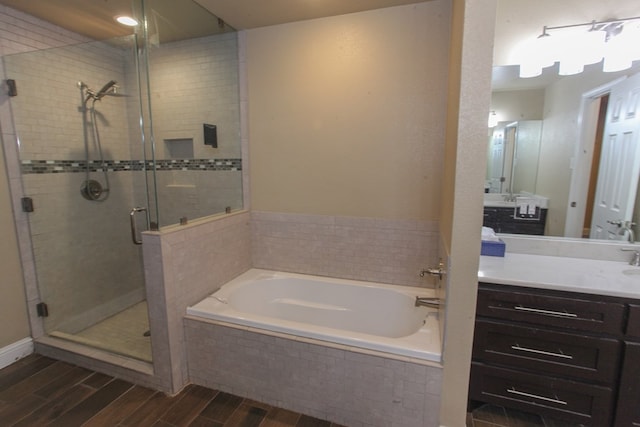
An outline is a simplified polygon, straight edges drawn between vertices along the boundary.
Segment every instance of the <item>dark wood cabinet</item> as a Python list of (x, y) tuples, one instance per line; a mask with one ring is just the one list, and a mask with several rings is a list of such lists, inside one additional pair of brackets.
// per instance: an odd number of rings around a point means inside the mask
[(610, 416), (612, 412), (614, 394), (611, 387), (600, 386), (553, 377), (534, 374), (530, 372), (476, 363), (472, 369), (470, 394), (479, 400), (486, 401), (507, 407), (568, 420), (577, 423), (601, 427), (610, 425)]
[(622, 335), (624, 326), (625, 304), (585, 294), (577, 294), (555, 291), (541, 291), (534, 289), (500, 285), (482, 284), (478, 294), (477, 316), (479, 316), (535, 325), (543, 327), (553, 327), (588, 332), (595, 332), (616, 335)]
[(510, 366), (525, 366), (529, 370), (548, 375), (565, 376), (569, 378), (597, 383), (610, 384), (616, 380), (622, 344), (616, 339), (587, 336), (532, 327), (524, 327), (509, 323), (496, 322), (478, 319), (475, 326), (474, 353), (475, 358), (492, 364)]
[(640, 342), (625, 342), (625, 354), (624, 361), (621, 373), (621, 379), (619, 389), (619, 395), (616, 412), (615, 426), (640, 426)]
[(640, 426), (640, 301), (579, 293), (538, 289), (516, 286), (480, 283), (479, 289), (469, 397), (473, 401), (492, 403), (592, 426)]
[(629, 307), (629, 314), (626, 331), (626, 336), (630, 338), (635, 340), (640, 341), (640, 305), (630, 304)]
[(483, 226), (492, 228), (496, 232), (514, 234), (544, 235), (545, 227), (546, 223), (547, 209), (538, 209), (537, 214), (535, 218), (520, 218), (516, 216), (514, 207), (484, 207), (483, 214)]
[(620, 378), (619, 395), (616, 412), (615, 427), (632, 426), (636, 426), (640, 427), (640, 304), (633, 303), (629, 305), (629, 312), (624, 345), (624, 356)]

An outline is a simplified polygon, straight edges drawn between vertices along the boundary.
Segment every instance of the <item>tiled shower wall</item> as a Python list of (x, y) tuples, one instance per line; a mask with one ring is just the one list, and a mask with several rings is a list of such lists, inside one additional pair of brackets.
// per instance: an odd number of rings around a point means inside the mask
[[(80, 189), (86, 175), (82, 172), (85, 156), (84, 114), (81, 107), (82, 94), (77, 84), (80, 80), (97, 90), (109, 80), (118, 80), (125, 90), (123, 71), (132, 63), (130, 52), (104, 43), (93, 42), (84, 44), (3, 57), (7, 77), (16, 79), (19, 95), (11, 100), (16, 131), (20, 141), (20, 156), (25, 172), (23, 176), (24, 194), (34, 199), (35, 211), (29, 214), (34, 258), (38, 271), (38, 280), (41, 298), (50, 308), (46, 321), (49, 331), (57, 330), (74, 333), (145, 298), (140, 249), (131, 245), (128, 233), (128, 211), (133, 202), (131, 172), (110, 173), (110, 196), (103, 202), (88, 201), (81, 196)], [(95, 105), (104, 156), (109, 159), (130, 159), (130, 142), (127, 136), (127, 110), (122, 98), (106, 97)], [(54, 163), (67, 160), (79, 164), (74, 173), (63, 170)], [(89, 138), (89, 159), (98, 160), (97, 147)], [(92, 172), (89, 176), (107, 186), (102, 172)], [(32, 165), (37, 161), (44, 161), (43, 168), (34, 170)]]
[[(166, 43), (149, 51), (153, 129), (156, 146), (156, 158), (168, 161), (179, 159), (183, 163), (170, 170), (161, 170), (157, 175), (160, 226), (175, 224), (183, 217), (193, 219), (225, 211), (226, 206), (236, 210), (242, 208), (242, 168), (240, 138), (240, 114), (238, 69), (239, 65), (237, 33), (233, 32), (195, 39)], [(204, 144), (203, 124), (217, 125), (217, 148)], [(215, 175), (202, 171), (210, 165), (216, 165)]]
[[(57, 47), (77, 43), (85, 42), (89, 40), (77, 34), (63, 30), (56, 26), (0, 4), (0, 55), (7, 55)], [(17, 136), (6, 91), (2, 90), (0, 94), (0, 125), (5, 153), (7, 172), (9, 176), (13, 202), (13, 206), (19, 206), (20, 198), (23, 194), (21, 173), (18, 156)], [(26, 294), (30, 308), (34, 305), (38, 298), (38, 292), (36, 286), (35, 268), (33, 262), (33, 253), (29, 237), (28, 214), (14, 210), (25, 279)], [(39, 322), (31, 321), (32, 335), (36, 337), (41, 336), (43, 332)], [(0, 67), (0, 79), (4, 81), (7, 77), (4, 67)]]
[[(34, 199), (36, 210), (30, 214), (16, 213), (20, 234), (30, 305), (42, 299), (50, 304), (49, 328), (73, 332), (117, 309), (144, 298), (140, 249), (131, 244), (128, 215), (132, 206), (145, 206), (145, 178), (140, 161), (143, 157), (139, 123), (139, 106), (135, 62), (127, 43), (105, 43), (95, 42), (6, 7), (0, 5), (0, 46), (3, 54), (25, 53), (5, 58), (2, 77), (17, 80), (19, 96), (11, 99), (12, 116), (4, 91), (0, 114), (15, 205), (19, 205), (19, 197), (26, 195)], [(193, 218), (242, 206), (237, 65), (237, 36), (230, 34), (163, 45), (151, 53), (154, 114), (158, 114), (158, 159), (167, 155), (164, 139), (193, 138), (195, 158), (204, 158), (202, 162), (170, 158), (157, 164), (162, 214), (167, 223), (175, 223), (183, 216)], [(96, 90), (109, 80), (118, 81), (118, 97), (107, 96), (95, 104), (104, 157), (108, 160), (111, 189), (107, 200), (99, 203), (85, 200), (79, 195), (86, 165), (79, 80)], [(218, 124), (219, 149), (202, 145), (202, 122)], [(90, 159), (98, 159), (95, 144), (89, 144)], [(91, 172), (91, 178), (104, 182), (102, 172)], [(16, 141), (19, 137), (21, 165), (17, 162)], [(39, 322), (34, 322), (34, 335), (40, 337)], [(34, 257), (39, 272), (37, 280), (33, 262)], [(188, 71), (187, 80), (181, 81), (180, 75)], [(70, 319), (62, 324), (62, 312)], [(104, 283), (104, 288), (96, 289), (95, 283)], [(34, 236), (32, 250), (29, 240), (30, 234)], [(85, 308), (100, 305), (89, 313)], [(40, 296), (35, 281), (40, 283)]]

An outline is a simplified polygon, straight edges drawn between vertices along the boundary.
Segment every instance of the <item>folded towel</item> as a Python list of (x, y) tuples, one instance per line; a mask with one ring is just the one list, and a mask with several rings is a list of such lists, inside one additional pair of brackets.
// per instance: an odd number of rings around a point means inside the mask
[(484, 227), (483, 225), (482, 229), (482, 233), (481, 240), (484, 241), (492, 241), (496, 242), (501, 240), (496, 236), (496, 235), (493, 229), (489, 227)]

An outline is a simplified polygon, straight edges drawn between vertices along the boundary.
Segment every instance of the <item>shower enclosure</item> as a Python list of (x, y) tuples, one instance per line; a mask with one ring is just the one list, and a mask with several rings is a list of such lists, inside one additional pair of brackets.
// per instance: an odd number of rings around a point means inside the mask
[[(131, 8), (144, 24), (130, 36), (2, 57), (5, 77), (16, 81), (17, 95), (9, 99), (17, 141), (3, 141), (18, 146), (21, 183), (12, 185), (12, 191), (22, 197), (22, 205), (15, 208), (27, 211), (29, 236), (20, 235), (21, 247), (30, 247), (33, 265), (36, 277), (24, 277), (38, 288), (38, 299), (29, 302), (40, 316), (45, 336), (77, 343), (151, 363), (153, 331), (149, 331), (140, 231), (179, 225), (194, 219), (242, 208), (242, 193), (237, 38), (236, 32), (194, 2), (135, 1)], [(210, 19), (209, 32), (195, 34), (186, 24), (173, 21), (172, 7), (193, 8), (198, 17)]]

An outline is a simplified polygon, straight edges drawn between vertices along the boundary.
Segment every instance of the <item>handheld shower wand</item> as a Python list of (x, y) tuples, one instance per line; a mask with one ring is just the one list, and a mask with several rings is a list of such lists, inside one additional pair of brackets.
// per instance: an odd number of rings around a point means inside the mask
[(86, 92), (86, 97), (84, 101), (85, 103), (91, 99), (95, 101), (101, 100), (107, 94), (115, 92), (117, 82), (115, 80), (111, 80), (103, 86), (100, 90), (96, 92), (83, 82), (82, 81), (78, 82), (78, 86), (81, 90)]
[(117, 82), (113, 80), (111, 80), (103, 86), (98, 92), (99, 93), (95, 94), (95, 98), (99, 100), (100, 99), (111, 91), (115, 89), (115, 84), (116, 86)]

